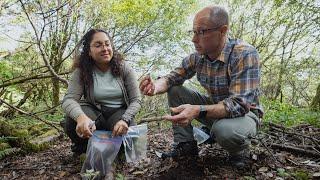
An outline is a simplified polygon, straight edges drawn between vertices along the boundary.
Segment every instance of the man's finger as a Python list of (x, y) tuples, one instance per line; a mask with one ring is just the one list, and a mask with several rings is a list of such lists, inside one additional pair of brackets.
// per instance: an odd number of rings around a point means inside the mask
[(141, 89), (142, 87), (148, 84), (151, 80), (150, 76), (145, 76), (141, 81), (139, 88)]
[(181, 121), (182, 119), (182, 118), (181, 114), (176, 114), (178, 115), (172, 115), (174, 116), (169, 115), (165, 115), (164, 118), (165, 119), (174, 122), (172, 123), (177, 123)]
[(144, 88), (143, 93), (143, 94), (148, 95), (148, 93), (151, 91), (149, 90), (153, 90), (152, 89), (153, 84), (149, 84)]
[(147, 95), (153, 95), (154, 93), (154, 85), (152, 83), (151, 86), (147, 92)]
[(180, 106), (176, 107), (174, 107), (170, 108), (173, 113), (179, 113), (184, 110), (184, 108)]
[(145, 80), (142, 80), (139, 86), (140, 89), (144, 88), (149, 82), (150, 81), (143, 79)]

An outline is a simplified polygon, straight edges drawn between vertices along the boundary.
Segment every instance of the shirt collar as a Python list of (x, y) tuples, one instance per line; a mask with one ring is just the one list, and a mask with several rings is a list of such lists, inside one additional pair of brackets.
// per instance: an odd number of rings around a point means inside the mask
[[(215, 60), (221, 61), (221, 62), (225, 63), (227, 61), (227, 57), (228, 58), (231, 51), (231, 44), (229, 38), (226, 38), (225, 44), (223, 49), (221, 53)], [(210, 59), (206, 54), (205, 57), (206, 59)]]

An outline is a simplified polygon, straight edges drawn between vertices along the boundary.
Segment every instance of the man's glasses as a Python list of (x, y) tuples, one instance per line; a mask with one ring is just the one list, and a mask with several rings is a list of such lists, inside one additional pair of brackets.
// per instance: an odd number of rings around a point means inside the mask
[(204, 36), (206, 33), (218, 30), (221, 26), (220, 27), (212, 28), (204, 29), (196, 31), (197, 30), (191, 30), (187, 32), (192, 36), (194, 35), (199, 36)]

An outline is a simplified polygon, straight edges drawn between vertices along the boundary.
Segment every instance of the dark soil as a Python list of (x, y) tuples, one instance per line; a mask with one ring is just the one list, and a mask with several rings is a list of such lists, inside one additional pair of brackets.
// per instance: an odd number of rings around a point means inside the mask
[[(187, 159), (177, 162), (170, 159), (163, 160), (155, 155), (155, 151), (167, 151), (171, 149), (172, 137), (172, 131), (167, 129), (163, 130), (153, 127), (148, 133), (149, 142), (147, 158), (140, 162), (135, 164), (121, 163), (117, 165), (114, 175), (115, 179), (206, 179), (299, 179), (303, 178), (312, 179), (316, 179), (320, 169), (320, 159), (315, 157), (301, 156), (298, 154), (292, 154), (288, 152), (269, 149), (272, 155), (262, 145), (251, 146), (251, 152), (252, 158), (247, 168), (243, 170), (238, 170), (229, 165), (227, 153), (216, 144), (203, 144), (199, 146), (199, 157), (195, 159)], [(79, 157), (74, 157), (70, 150), (71, 143), (67, 138), (63, 138), (53, 144), (51, 148), (37, 153), (32, 153), (25, 155), (18, 155), (6, 158), (0, 161), (0, 179), (81, 179), (80, 172), (82, 164)]]

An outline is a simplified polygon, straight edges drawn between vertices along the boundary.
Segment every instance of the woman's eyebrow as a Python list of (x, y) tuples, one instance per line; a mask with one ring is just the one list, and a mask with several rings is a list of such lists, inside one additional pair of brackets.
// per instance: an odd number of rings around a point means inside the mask
[(95, 44), (101, 44), (106, 43), (110, 43), (110, 41), (108, 40), (104, 41), (105, 42), (101, 41), (97, 41), (93, 42)]

